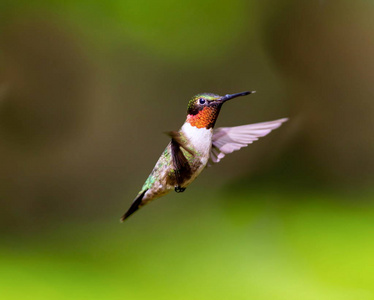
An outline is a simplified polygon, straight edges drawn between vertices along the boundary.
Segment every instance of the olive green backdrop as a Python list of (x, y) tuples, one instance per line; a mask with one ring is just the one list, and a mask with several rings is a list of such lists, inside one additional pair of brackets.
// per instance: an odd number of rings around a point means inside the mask
[[(288, 300), (374, 299), (374, 217), (374, 136), (374, 38), (374, 5), (372, 1), (294, 0), (272, 1), (143, 1), (116, 0), (100, 1), (2, 1), (0, 5), (0, 291), (4, 299), (220, 299)], [(182, 194), (172, 193), (148, 205), (121, 225), (118, 220), (131, 203), (169, 139), (163, 132), (177, 129), (183, 124), (189, 97), (202, 92), (224, 94), (245, 91), (256, 90), (256, 94), (236, 99), (223, 107), (216, 126), (232, 126), (289, 117), (290, 121), (260, 141), (228, 156), (218, 165), (208, 169)]]

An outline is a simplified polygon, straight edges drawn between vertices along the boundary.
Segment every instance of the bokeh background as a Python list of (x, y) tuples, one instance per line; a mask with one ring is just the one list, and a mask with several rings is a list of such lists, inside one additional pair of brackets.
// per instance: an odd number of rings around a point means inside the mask
[[(249, 299), (257, 300), (346, 299), (359, 300), (374, 299), (374, 136), (374, 1), (312, 0), (150, 1), (139, 0), (75, 1), (1, 0), (0, 5), (0, 293), (2, 299)], [(255, 89), (257, 94), (236, 99), (223, 107), (217, 126), (232, 126), (289, 117), (290, 122), (249, 147), (228, 156), (218, 165), (208, 169), (182, 194), (173, 193), (149, 205), (121, 225), (118, 220), (131, 203), (168, 141), (163, 132), (178, 129), (183, 123), (189, 98), (199, 92), (232, 93)]]

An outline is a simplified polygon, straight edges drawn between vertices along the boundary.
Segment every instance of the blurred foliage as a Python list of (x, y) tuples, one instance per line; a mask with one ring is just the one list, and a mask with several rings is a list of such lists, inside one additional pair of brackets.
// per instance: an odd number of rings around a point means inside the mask
[(202, 62), (208, 60), (212, 61), (223, 55), (230, 49), (246, 28), (245, 18), (253, 19), (254, 15), (251, 2), (240, 0), (219, 2), (211, 0), (200, 1), (178, 2), (172, 0), (156, 1), (111, 0), (105, 1), (29, 1), (22, 0), (6, 2), (3, 12), (5, 16), (12, 12), (35, 13), (52, 17), (56, 16), (69, 21), (74, 28), (80, 30), (81, 34), (92, 38), (96, 46), (105, 42), (106, 45), (135, 43), (139, 47), (144, 47), (143, 51), (162, 58), (177, 64), (192, 60)]
[[(120, 299), (228, 299), (374, 299), (372, 258), (374, 150), (373, 57), (374, 4), (370, 1), (288, 0), (188, 1), (48, 1), (2, 0), (0, 4), (0, 285), (1, 295), (7, 299)], [(189, 97), (201, 92), (231, 93), (257, 89), (257, 94), (234, 101), (223, 108), (216, 126), (234, 126), (289, 116), (290, 121), (272, 134), (249, 147), (227, 157), (218, 165), (208, 169), (182, 194), (172, 194), (144, 208), (122, 226), (116, 221), (132, 201), (168, 140), (162, 132), (179, 129), (184, 120)]]
[[(373, 235), (374, 210), (372, 205), (345, 202), (333, 195), (314, 193), (301, 197), (298, 193), (276, 193), (260, 189), (247, 194), (237, 193), (211, 194), (200, 190), (189, 203), (165, 198), (122, 226), (117, 223), (75, 224), (61, 224), (45, 230), (42, 235), (14, 236), (3, 240), (0, 246), (2, 271), (0, 286), (3, 296), (7, 299), (79, 299), (89, 297), (93, 299), (228, 299), (336, 299), (373, 299), (374, 291), (372, 283), (374, 279), (373, 259), (374, 243), (369, 237)], [(186, 213), (177, 220), (169, 215), (180, 214), (184, 208)], [(371, 197), (362, 195), (359, 203), (367, 202)], [(191, 211), (191, 204), (200, 209)], [(162, 202), (168, 206), (160, 208)]]

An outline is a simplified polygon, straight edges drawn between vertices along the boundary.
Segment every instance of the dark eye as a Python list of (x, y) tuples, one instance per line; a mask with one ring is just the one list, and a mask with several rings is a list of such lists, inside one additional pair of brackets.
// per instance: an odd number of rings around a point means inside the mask
[(201, 98), (199, 100), (200, 105), (201, 104), (205, 104), (205, 99)]

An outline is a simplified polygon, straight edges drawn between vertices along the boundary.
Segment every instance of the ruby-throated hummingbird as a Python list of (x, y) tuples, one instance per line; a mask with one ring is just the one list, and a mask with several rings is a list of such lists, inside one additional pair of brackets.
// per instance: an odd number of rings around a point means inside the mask
[(183, 192), (186, 188), (202, 171), (206, 166), (219, 162), (225, 155), (244, 147), (269, 133), (280, 126), (287, 118), (266, 122), (234, 127), (228, 127), (213, 129), (223, 103), (231, 99), (253, 93), (249, 91), (235, 94), (228, 94), (224, 96), (208, 93), (198, 94), (191, 99), (188, 104), (187, 117), (185, 122), (179, 131), (174, 131), (166, 133), (172, 138), (170, 142), (162, 154), (128, 211), (121, 217), (122, 222), (141, 207), (153, 200), (168, 193), (174, 189), (177, 192)]

